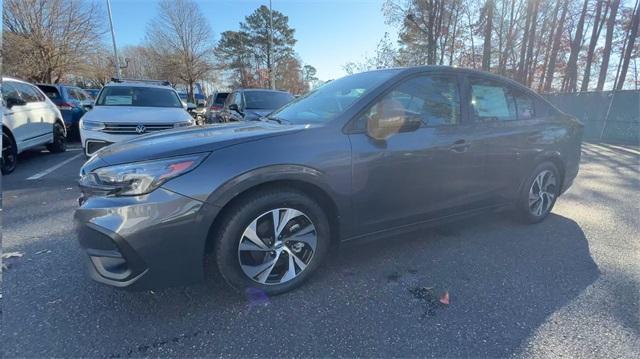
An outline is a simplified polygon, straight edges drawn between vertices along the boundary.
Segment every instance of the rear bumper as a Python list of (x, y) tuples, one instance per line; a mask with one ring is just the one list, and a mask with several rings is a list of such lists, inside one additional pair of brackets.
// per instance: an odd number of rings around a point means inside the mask
[(112, 286), (138, 290), (185, 284), (201, 281), (204, 277), (204, 261), (205, 247), (210, 225), (217, 211), (215, 207), (161, 188), (145, 196), (112, 198), (92, 197), (81, 199), (82, 205), (75, 211), (75, 220), (80, 245), (85, 251), (89, 258), (88, 264), (90, 276), (96, 281)]

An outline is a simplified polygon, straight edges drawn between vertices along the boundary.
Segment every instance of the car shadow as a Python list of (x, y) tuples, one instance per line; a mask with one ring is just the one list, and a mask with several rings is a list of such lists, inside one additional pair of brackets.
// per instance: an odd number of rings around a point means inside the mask
[[(59, 252), (36, 254), (47, 248), (35, 240), (19, 247), (26, 255), (5, 275), (4, 325), (14, 329), (13, 347), (24, 355), (140, 356), (155, 355), (174, 346), (200, 348), (187, 352), (192, 355), (335, 356), (505, 357), (519, 352), (527, 339), (555, 312), (570, 303), (597, 279), (600, 273), (590, 254), (588, 243), (581, 228), (571, 219), (553, 214), (541, 224), (531, 226), (514, 223), (503, 214), (491, 214), (384, 240), (344, 244), (303, 287), (273, 298), (252, 289), (240, 295), (229, 289), (215, 273), (203, 284), (154, 291), (128, 292), (100, 285), (87, 278), (83, 267), (84, 257), (71, 232), (47, 244)], [(247, 338), (247, 332), (260, 331), (280, 333), (267, 341)], [(22, 319), (27, 314), (47, 326), (27, 327)], [(63, 344), (70, 335), (83, 343), (72, 350)], [(445, 292), (449, 294), (449, 305), (439, 301)], [(38, 265), (29, 265), (31, 259), (37, 259)], [(6, 354), (15, 353), (8, 345)]]

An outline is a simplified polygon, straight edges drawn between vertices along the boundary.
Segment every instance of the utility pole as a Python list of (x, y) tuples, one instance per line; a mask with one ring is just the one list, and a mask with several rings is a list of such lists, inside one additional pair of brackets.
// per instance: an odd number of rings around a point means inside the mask
[(273, 76), (273, 21), (272, 4), (272, 0), (269, 0), (269, 14), (270, 20), (269, 18), (270, 23), (269, 36), (269, 55), (271, 59), (270, 61), (269, 72), (269, 80), (271, 89), (275, 90), (275, 82)]
[(119, 60), (118, 56), (116, 43), (115, 34), (113, 26), (112, 16), (111, 5), (110, 0), (106, 0), (109, 18), (110, 28), (112, 37), (114, 56), (114, 61), (116, 72), (115, 71), (117, 78), (121, 78), (121, 69), (119, 64)]

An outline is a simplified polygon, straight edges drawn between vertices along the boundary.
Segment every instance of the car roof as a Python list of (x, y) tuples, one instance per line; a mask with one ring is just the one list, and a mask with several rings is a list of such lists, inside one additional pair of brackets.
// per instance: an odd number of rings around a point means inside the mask
[(31, 84), (30, 82), (26, 81), (11, 77), (2, 77), (2, 80), (5, 81), (11, 81), (18, 82), (22, 83)]
[(289, 94), (289, 92), (288, 91), (276, 90), (271, 89), (255, 88), (251, 88), (247, 89), (238, 89), (235, 91), (254, 92), (269, 92), (284, 93)]
[(108, 83), (103, 87), (136, 87), (155, 88), (175, 90), (173, 87), (165, 85), (155, 84), (142, 82), (132, 81), (127, 81), (123, 80), (122, 82), (112, 82)]

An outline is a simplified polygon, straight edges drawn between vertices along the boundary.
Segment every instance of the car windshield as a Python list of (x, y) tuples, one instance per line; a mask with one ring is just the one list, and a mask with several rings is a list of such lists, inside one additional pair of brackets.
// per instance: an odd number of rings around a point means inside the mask
[(248, 109), (277, 109), (281, 107), (293, 99), (293, 96), (290, 94), (285, 92), (267, 91), (245, 91), (244, 95), (245, 103), (245, 107)]
[(276, 118), (291, 123), (320, 123), (327, 122), (331, 120), (348, 109), (355, 101), (374, 88), (381, 84), (395, 74), (396, 70), (386, 70), (384, 71), (374, 71), (348, 76), (328, 83), (300, 98), (279, 110), (271, 114), (270, 118)]
[(110, 86), (104, 88), (96, 102), (96, 106), (124, 106), (147, 107), (164, 107), (181, 108), (182, 104), (179, 98), (172, 89), (157, 88), (149, 87)]

